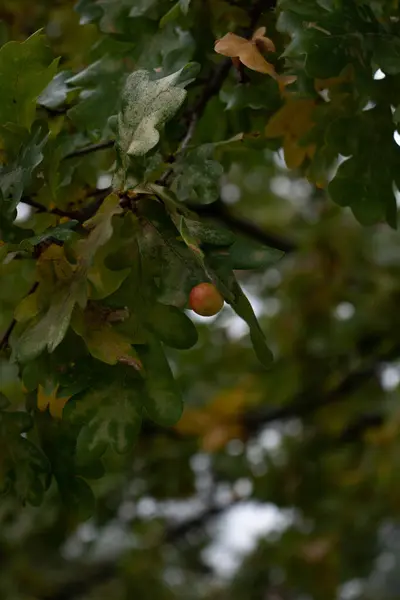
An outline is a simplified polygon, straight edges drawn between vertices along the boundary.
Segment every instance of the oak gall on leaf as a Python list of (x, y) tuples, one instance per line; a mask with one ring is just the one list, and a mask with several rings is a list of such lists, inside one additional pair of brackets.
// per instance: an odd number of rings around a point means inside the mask
[(190, 293), (189, 300), (189, 305), (192, 310), (199, 315), (208, 317), (217, 314), (222, 308), (224, 304), (224, 301), (221, 295), (215, 286), (210, 283), (201, 283), (193, 288)]

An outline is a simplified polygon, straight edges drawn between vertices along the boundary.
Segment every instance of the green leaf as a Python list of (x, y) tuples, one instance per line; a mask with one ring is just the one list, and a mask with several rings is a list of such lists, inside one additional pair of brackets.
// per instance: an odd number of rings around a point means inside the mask
[[(156, 68), (161, 68), (162, 75), (169, 75), (183, 68), (186, 70), (185, 65), (191, 61), (196, 48), (194, 39), (189, 31), (177, 26), (174, 22), (164, 23), (162, 28), (160, 20), (160, 29), (152, 34), (143, 39), (141, 50), (136, 62), (138, 69), (142, 69), (150, 71)], [(181, 74), (180, 82), (183, 82)], [(198, 70), (197, 65), (194, 69)]]
[(14, 41), (8, 42), (0, 48), (0, 87), (1, 91), (0, 112), (0, 121), (4, 124), (9, 122), (17, 124), (29, 129), (34, 119), (37, 98), (54, 76), (57, 69), (58, 59), (52, 60), (51, 52), (46, 43), (46, 37), (37, 32), (21, 43)]
[(160, 136), (159, 130), (167, 121), (171, 119), (182, 104), (186, 96), (186, 90), (176, 86), (182, 73), (182, 69), (173, 74), (158, 80), (151, 80), (149, 71), (136, 71), (128, 77), (122, 95), (122, 107), (118, 117), (118, 148), (123, 155), (137, 156), (144, 155), (158, 143)]
[(218, 227), (205, 221), (198, 221), (185, 217), (185, 223), (191, 235), (195, 238), (202, 244), (206, 244), (214, 246), (229, 246), (233, 244), (235, 240), (235, 235), (227, 229)]
[(268, 346), (263, 332), (260, 326), (249, 301), (243, 292), (232, 270), (231, 256), (224, 250), (218, 250), (209, 255), (209, 263), (213, 269), (218, 275), (230, 292), (229, 297), (224, 296), (226, 301), (231, 305), (236, 314), (244, 320), (249, 327), (251, 340), (256, 354), (260, 362), (266, 367), (270, 367), (273, 360), (273, 356)]
[(126, 78), (121, 60), (117, 61), (107, 56), (91, 64), (84, 70), (66, 80), (71, 89), (80, 90), (79, 102), (68, 111), (68, 115), (77, 127), (100, 135), (106, 132), (108, 126), (107, 121), (109, 117), (117, 112), (120, 100), (119, 95)]
[(374, 37), (374, 43), (373, 48), (375, 61), (383, 72), (389, 75), (395, 75), (400, 73), (400, 41), (398, 37), (391, 35), (383, 34), (379, 36)]
[(93, 263), (97, 250), (109, 241), (113, 233), (113, 227), (112, 220), (114, 216), (122, 213), (122, 209), (119, 205), (119, 197), (115, 194), (110, 194), (104, 201), (95, 215), (85, 222), (84, 226), (90, 231), (89, 236), (85, 239), (80, 241), (77, 245), (77, 249), (88, 268)]
[(49, 352), (53, 352), (57, 346), (61, 343), (68, 329), (73, 309), (78, 301), (81, 305), (86, 293), (84, 281), (77, 276), (71, 281), (65, 282), (61, 284), (54, 290), (49, 307), (46, 312), (42, 313), (29, 324), (20, 337), (12, 342), (13, 353), (17, 359), (23, 363), (37, 357), (46, 347)]
[[(42, 124), (36, 123), (30, 134), (26, 134), (21, 138), (20, 147), (15, 159), (11, 161), (8, 165), (0, 168), (0, 190), (4, 199), (4, 211), (13, 213), (18, 203), (21, 199), (24, 191), (31, 183), (33, 171), (43, 161), (43, 149), (48, 139), (48, 134), (43, 129)], [(1, 211), (0, 214), (4, 214), (0, 204)]]
[(213, 154), (214, 148), (212, 144), (206, 144), (188, 153), (173, 164), (173, 168), (175, 177), (171, 188), (181, 202), (191, 202), (203, 204), (208, 204), (217, 200), (220, 192), (220, 180), (224, 171), (222, 165), (218, 162), (210, 158)]
[(107, 297), (114, 293), (121, 285), (131, 271), (132, 259), (127, 250), (132, 242), (132, 238), (135, 234), (135, 230), (129, 220), (130, 212), (122, 218), (116, 219), (112, 219), (112, 234), (108, 241), (97, 250), (91, 266), (88, 271), (87, 277), (92, 286), (90, 293), (91, 299), (102, 299)]
[(91, 22), (100, 20), (103, 14), (103, 10), (98, 4), (93, 2), (93, 0), (79, 0), (75, 5), (75, 9), (82, 17), (82, 18), (86, 24)]
[(175, 307), (159, 303), (156, 303), (149, 312), (148, 317), (147, 326), (162, 342), (171, 347), (179, 349), (186, 349), (190, 348), (196, 344), (198, 338), (198, 334), (196, 328), (190, 319), (182, 311)]
[(6, 396), (1, 392), (0, 393), (0, 410), (2, 410), (10, 405), (10, 402)]
[(44, 233), (39, 235), (24, 239), (19, 245), (20, 250), (29, 249), (42, 243), (46, 241), (50, 242), (55, 240), (57, 241), (64, 242), (70, 240), (74, 235), (74, 229), (79, 222), (76, 220), (71, 220), (67, 222), (52, 228), (47, 229)]
[(250, 83), (225, 85), (221, 90), (219, 96), (221, 100), (226, 106), (226, 110), (240, 110), (246, 108), (250, 108), (254, 110), (267, 109), (278, 110), (280, 103), (279, 88), (273, 79), (269, 78), (266, 82), (264, 79), (262, 85), (257, 85), (252, 80)]
[(157, 2), (157, 0), (135, 0), (135, 2), (130, 1), (129, 4), (133, 7), (130, 9), (129, 16), (132, 17), (139, 17), (145, 15), (148, 11), (152, 9)]
[(367, 162), (351, 158), (341, 164), (334, 179), (330, 182), (328, 190), (332, 200), (341, 206), (350, 206), (356, 218), (364, 225), (371, 225), (385, 218), (389, 207), (395, 203), (395, 199), (392, 187), (392, 176), (390, 170), (390, 165), (371, 156)]
[(116, 330), (107, 319), (101, 307), (92, 303), (83, 311), (76, 307), (72, 319), (72, 327), (77, 334), (83, 338), (89, 351), (93, 357), (108, 364), (113, 365), (122, 360), (130, 361), (134, 364), (135, 356), (131, 346), (131, 342), (129, 338), (123, 335)]
[(183, 14), (187, 14), (189, 10), (191, 0), (179, 0), (179, 5)]
[(170, 304), (181, 308), (186, 305), (188, 296), (193, 286), (208, 278), (204, 269), (197, 257), (180, 238), (178, 231), (161, 204), (150, 199), (146, 200), (138, 204), (139, 217), (143, 222), (140, 235), (138, 239), (142, 263), (147, 270), (148, 274), (155, 282), (158, 292), (157, 299), (164, 304)]
[[(86, 351), (80, 355), (76, 352), (76, 343), (73, 346), (76, 363), (67, 363), (62, 372), (58, 373), (58, 379), (60, 386), (57, 393), (59, 397), (75, 396), (84, 391), (99, 386), (102, 382), (109, 383), (111, 374), (109, 370), (110, 368), (114, 374), (114, 367), (108, 367), (103, 363), (91, 357)], [(28, 370), (28, 366), (36, 363), (29, 363), (24, 370), (24, 383), (25, 381), (25, 369)], [(79, 340), (78, 336), (74, 336), (75, 341)], [(38, 369), (44, 370), (39, 365)]]
[(67, 84), (67, 80), (71, 78), (72, 74), (71, 71), (63, 71), (59, 73), (58, 72), (43, 91), (38, 98), (38, 104), (50, 109), (55, 109), (66, 101), (70, 89)]
[(113, 380), (100, 386), (95, 386), (85, 393), (71, 399), (67, 404), (64, 410), (64, 418), (73, 424), (82, 425), (77, 441), (77, 459), (80, 464), (85, 464), (99, 458), (108, 447), (121, 454), (126, 453), (133, 447), (141, 427), (142, 384), (127, 373), (128, 367), (117, 369)]
[(310, 77), (327, 78), (337, 76), (352, 59), (347, 55), (345, 47), (337, 42), (334, 37), (322, 32), (317, 32), (306, 46), (307, 52), (305, 67), (306, 72)]
[(234, 294), (234, 301), (230, 303), (235, 312), (246, 322), (249, 327), (251, 340), (257, 357), (262, 364), (267, 367), (270, 367), (273, 360), (273, 356), (271, 351), (267, 345), (264, 334), (260, 326), (249, 301), (241, 289), (235, 279), (232, 283), (231, 288)]
[(65, 481), (59, 483), (59, 489), (62, 500), (70, 513), (80, 520), (84, 521), (91, 517), (94, 512), (96, 503), (94, 494), (88, 483), (81, 477), (72, 477)]
[(2, 460), (0, 476), (0, 488), (12, 490), (23, 503), (27, 502), (37, 507), (42, 501), (45, 488), (44, 481), (49, 472), (49, 464), (46, 457), (38, 447), (20, 434), (31, 428), (32, 422), (28, 414), (21, 412), (1, 412), (0, 417), (0, 443), (2, 447)]
[(103, 463), (100, 459), (87, 464), (81, 465), (76, 466), (76, 473), (77, 475), (86, 479), (94, 480), (101, 479), (105, 474), (105, 468)]
[(255, 269), (271, 266), (281, 259), (284, 254), (282, 251), (263, 245), (246, 238), (237, 238), (233, 244), (229, 247), (229, 252), (232, 263), (232, 268), (240, 270)]
[(17, 364), (10, 362), (4, 358), (0, 358), (0, 393), (4, 395), (10, 402), (16, 403), (20, 403), (24, 401), (24, 395), (22, 387), (22, 383), (19, 376), (19, 369)]
[(173, 5), (164, 16), (160, 19), (159, 26), (161, 28), (165, 27), (167, 24), (178, 19), (181, 13), (180, 3), (179, 1), (174, 4)]
[(145, 385), (147, 393), (143, 399), (144, 406), (149, 417), (154, 421), (162, 425), (169, 426), (177, 422), (182, 414), (183, 406), (182, 398), (161, 344), (154, 337), (149, 344), (142, 346), (138, 346), (138, 352), (143, 364), (145, 371)]

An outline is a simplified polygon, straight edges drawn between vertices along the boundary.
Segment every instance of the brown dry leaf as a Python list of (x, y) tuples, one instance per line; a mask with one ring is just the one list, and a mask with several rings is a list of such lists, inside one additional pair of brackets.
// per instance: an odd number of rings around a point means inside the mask
[(292, 76), (282, 76), (277, 74), (273, 65), (265, 60), (260, 52), (274, 52), (275, 48), (274, 43), (268, 38), (264, 36), (265, 32), (265, 27), (261, 27), (255, 32), (250, 40), (249, 40), (230, 32), (215, 42), (214, 48), (216, 52), (224, 56), (230, 57), (234, 62), (238, 60), (244, 65), (251, 69), (261, 73), (268, 74), (282, 84), (287, 85), (295, 81), (296, 77)]

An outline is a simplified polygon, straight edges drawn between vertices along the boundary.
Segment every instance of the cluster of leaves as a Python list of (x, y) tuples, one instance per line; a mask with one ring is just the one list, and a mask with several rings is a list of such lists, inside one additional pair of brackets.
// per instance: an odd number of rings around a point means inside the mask
[[(163, 186), (154, 182), (153, 157), (157, 166), (159, 155), (146, 156), (157, 146), (163, 126), (176, 114), (186, 97), (185, 86), (192, 81), (198, 66), (190, 64), (163, 78), (147, 70), (136, 70), (125, 79), (118, 114), (109, 118), (110, 129), (115, 133), (116, 158), (111, 192), (87, 207), (92, 215), (60, 209), (64, 193), (69, 196), (77, 165), (64, 167), (67, 136), (80, 140), (78, 135), (36, 118), (36, 101), (47, 107), (59, 85), (78, 85), (89, 80), (82, 73), (62, 82), (62, 73), (56, 75), (57, 61), (50, 61), (45, 38), (38, 32), (22, 43), (8, 42), (0, 51), (2, 82), (5, 89), (1, 107), (3, 151), (8, 161), (1, 173), (2, 213), (2, 314), (5, 328), (7, 319), (12, 323), (2, 340), (6, 350), (2, 359), (12, 371), (19, 402), (22, 389), (27, 395), (28, 411), (34, 416), (22, 431), (32, 429), (43, 451), (14, 433), (15, 453), (9, 437), (3, 437), (13, 457), (21, 444), (25, 449), (31, 476), (20, 486), (19, 464), (9, 456), (4, 465), (5, 489), (14, 491), (23, 501), (40, 502), (44, 489), (49, 486), (53, 474), (63, 495), (69, 497), (73, 488), (87, 500), (90, 495), (79, 473), (84, 465), (86, 477), (97, 477), (102, 471), (97, 462), (108, 448), (123, 454), (130, 451), (140, 429), (142, 413), (161, 424), (170, 426), (180, 418), (183, 402), (164, 352), (164, 345), (180, 349), (190, 348), (197, 342), (197, 330), (185, 312), (191, 288), (204, 281), (212, 282), (241, 318), (247, 322), (256, 354), (267, 367), (273, 359), (252, 309), (235, 278), (234, 268), (251, 268), (278, 258), (279, 252), (237, 240), (231, 232), (203, 222)], [(221, 173), (211, 159), (203, 175), (195, 170), (200, 188), (189, 183), (194, 177), (178, 162), (172, 167), (179, 199), (195, 191), (204, 201), (216, 199), (207, 178), (216, 181)], [(41, 429), (39, 412), (47, 409), (55, 419), (62, 416), (70, 450), (68, 462), (59, 458), (58, 443), (47, 441), (49, 425)], [(18, 203), (32, 199), (39, 210), (20, 230), (15, 222)], [(93, 109), (85, 98), (67, 113), (75, 124)], [(188, 154), (189, 162), (213, 153), (202, 146)], [(16, 399), (12, 392), (3, 391), (15, 408)], [(23, 413), (5, 412), (4, 423), (10, 416), (28, 416)], [(39, 486), (43, 472), (49, 475)], [(46, 454), (50, 465), (45, 472)]]
[[(225, 3), (217, 3), (205, 36), (203, 24), (207, 14), (201, 2), (144, 1), (96, 2), (81, 0), (76, 8), (83, 22), (97, 24), (97, 37), (85, 68), (60, 70), (43, 34), (37, 32), (23, 42), (9, 41), (0, 48), (0, 138), (4, 165), (0, 171), (1, 249), (0, 329), (3, 333), (1, 359), (10, 374), (11, 391), (1, 390), (12, 406), (5, 409), (4, 423), (23, 403), (31, 418), (22, 429), (9, 427), (17, 447), (25, 447), (30, 474), (21, 485), (14, 451), (4, 461), (4, 488), (29, 501), (38, 502), (54, 476), (62, 492), (69, 477), (78, 493), (89, 496), (84, 479), (101, 475), (100, 459), (107, 451), (128, 452), (136, 438), (143, 415), (165, 426), (175, 423), (182, 413), (182, 400), (165, 353), (165, 346), (185, 350), (196, 344), (197, 330), (185, 312), (191, 288), (204, 281), (213, 283), (230, 306), (247, 323), (255, 353), (263, 365), (270, 366), (272, 356), (252, 308), (237, 281), (234, 271), (264, 267), (280, 256), (279, 252), (239, 237), (197, 216), (192, 206), (218, 202), (221, 179), (238, 163), (244, 167), (254, 152), (283, 147), (287, 167), (298, 169), (322, 188), (329, 182), (329, 194), (339, 205), (350, 206), (360, 222), (371, 223), (385, 219), (395, 228), (397, 220), (395, 193), (399, 149), (394, 140), (398, 87), (372, 77), (378, 68), (394, 79), (400, 72), (395, 7), (380, 4), (281, 0), (276, 15), (268, 14), (268, 36), (259, 22), (263, 12), (258, 3), (224, 12)], [(31, 217), (23, 223), (15, 219), (20, 201), (34, 208)], [(211, 133), (207, 124), (211, 111), (224, 111), (228, 114)], [(249, 27), (245, 37), (229, 31), (240, 21)], [(106, 173), (111, 185), (104, 191), (97, 188), (99, 176)], [(62, 425), (41, 419), (46, 408), (54, 418), (63, 417)], [(215, 52), (229, 57), (215, 67), (216, 55), (210, 56), (216, 38)], [(62, 451), (56, 436), (69, 438)], [(4, 443), (11, 444), (4, 424)], [(68, 460), (59, 458), (69, 447)], [(285, 59), (290, 73), (282, 74)], [(63, 433), (47, 433), (60, 426)], [(339, 157), (348, 158), (337, 168)]]
[[(296, 66), (298, 97), (288, 96), (282, 108), (270, 120), (266, 132), (268, 136), (284, 135), (285, 158), (288, 166), (295, 167), (303, 164), (307, 175), (314, 183), (324, 187), (329, 182), (329, 193), (332, 199), (341, 206), (349, 206), (358, 220), (366, 226), (386, 219), (392, 227), (398, 226), (395, 194), (398, 184), (397, 167), (400, 150), (393, 137), (397, 127), (396, 109), (400, 101), (396, 86), (387, 82), (400, 73), (400, 65), (398, 57), (399, 37), (398, 21), (395, 17), (398, 3), (295, 2), (283, 0), (280, 4), (282, 9), (277, 22), (278, 29), (289, 34), (292, 38), (282, 54)], [(379, 68), (388, 79), (373, 77)], [(336, 169), (339, 157), (347, 159)]]

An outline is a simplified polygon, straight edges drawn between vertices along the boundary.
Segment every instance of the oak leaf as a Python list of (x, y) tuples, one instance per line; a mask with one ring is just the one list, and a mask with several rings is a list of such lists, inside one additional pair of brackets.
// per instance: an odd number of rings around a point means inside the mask
[(268, 74), (282, 84), (287, 85), (295, 81), (296, 77), (292, 76), (285, 76), (277, 74), (274, 66), (263, 57), (262, 52), (275, 52), (275, 46), (272, 40), (264, 36), (266, 30), (265, 26), (257, 29), (250, 40), (249, 40), (230, 32), (215, 42), (214, 48), (217, 53), (231, 58), (234, 63), (238, 60), (244, 65), (251, 69), (261, 73)]
[(315, 100), (307, 98), (288, 98), (286, 102), (280, 110), (272, 116), (267, 125), (265, 131), (265, 136), (271, 138), (283, 136), (283, 146), (285, 161), (288, 168), (296, 168), (300, 166), (307, 157), (312, 158), (315, 152), (315, 144), (301, 144), (301, 138), (311, 130), (314, 124), (313, 115), (315, 107)]

